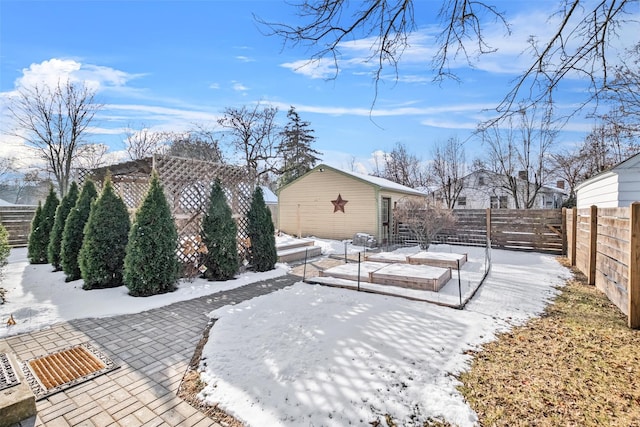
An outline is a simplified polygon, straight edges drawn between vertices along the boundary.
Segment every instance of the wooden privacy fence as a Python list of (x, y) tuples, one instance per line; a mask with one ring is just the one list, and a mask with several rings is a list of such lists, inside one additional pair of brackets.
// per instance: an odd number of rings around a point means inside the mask
[(31, 223), (35, 214), (36, 206), (0, 206), (0, 222), (7, 229), (9, 240), (9, 245), (12, 247), (22, 247), (27, 245), (30, 232)]
[(471, 210), (455, 210), (456, 222), (455, 228), (444, 230), (436, 236), (436, 241), (445, 243), (476, 244), (485, 245), (488, 236), (490, 239), (492, 248), (512, 250), (531, 251), (561, 255), (564, 254), (564, 242), (563, 211), (558, 209), (536, 209), (528, 210), (506, 209), (473, 209)]
[(566, 216), (567, 228), (567, 256), (572, 264), (587, 276), (588, 283), (594, 285), (604, 293), (628, 318), (629, 328), (640, 329), (640, 202), (636, 202), (625, 208), (599, 208), (595, 206), (584, 209), (569, 209)]

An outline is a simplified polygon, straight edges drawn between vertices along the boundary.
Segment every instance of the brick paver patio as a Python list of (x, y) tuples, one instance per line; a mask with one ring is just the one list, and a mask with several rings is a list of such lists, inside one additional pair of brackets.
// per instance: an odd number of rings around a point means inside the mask
[(46, 330), (13, 336), (0, 340), (0, 346), (16, 354), (19, 359), (25, 360), (88, 341), (98, 346), (121, 368), (37, 402), (37, 418), (28, 425), (53, 427), (62, 426), (220, 426), (175, 395), (208, 320), (207, 314), (214, 309), (276, 291), (299, 281), (300, 277), (289, 275), (143, 312), (104, 318), (81, 319), (57, 324)]

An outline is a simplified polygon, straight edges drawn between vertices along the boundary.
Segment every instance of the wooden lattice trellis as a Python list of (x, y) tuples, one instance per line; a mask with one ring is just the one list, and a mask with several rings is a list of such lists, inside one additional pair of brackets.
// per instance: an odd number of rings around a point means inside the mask
[(192, 275), (191, 267), (196, 268), (199, 254), (203, 248), (200, 237), (202, 217), (208, 205), (211, 187), (215, 179), (219, 179), (227, 197), (227, 201), (238, 226), (238, 248), (241, 253), (244, 249), (243, 244), (246, 240), (247, 220), (246, 215), (250, 206), (252, 194), (255, 187), (255, 181), (245, 168), (231, 165), (176, 157), (155, 155), (151, 157), (87, 171), (78, 171), (78, 180), (81, 184), (88, 176), (95, 181), (97, 187), (101, 188), (107, 172), (111, 173), (114, 188), (122, 198), (132, 214), (141, 204), (148, 190), (152, 171), (156, 171), (161, 182), (175, 221), (179, 237), (178, 255), (186, 268), (185, 274)]

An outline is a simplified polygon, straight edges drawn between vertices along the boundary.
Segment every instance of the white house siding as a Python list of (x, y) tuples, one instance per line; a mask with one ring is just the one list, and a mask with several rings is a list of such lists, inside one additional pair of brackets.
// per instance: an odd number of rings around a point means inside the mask
[(639, 168), (632, 170), (627, 168), (626, 173), (619, 175), (618, 182), (618, 207), (625, 207), (634, 202), (640, 201), (640, 166)]
[(618, 175), (614, 173), (609, 172), (599, 176), (587, 185), (579, 186), (576, 191), (577, 199), (577, 209), (587, 208), (593, 205), (601, 207), (618, 207)]

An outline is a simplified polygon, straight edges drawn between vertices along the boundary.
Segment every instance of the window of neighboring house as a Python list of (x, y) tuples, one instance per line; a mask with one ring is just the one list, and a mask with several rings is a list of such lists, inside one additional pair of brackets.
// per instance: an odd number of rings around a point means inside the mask
[(508, 200), (507, 196), (500, 196), (499, 199), (499, 208), (502, 209), (507, 209), (508, 207)]
[(485, 177), (483, 176), (479, 176), (478, 179), (478, 185), (482, 186), (485, 185)]
[(497, 209), (498, 207), (498, 197), (496, 196), (490, 196), (490, 208), (493, 209)]
[(464, 196), (460, 196), (462, 197), (458, 197), (457, 201), (457, 205), (460, 206), (466, 206), (466, 197)]

